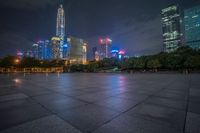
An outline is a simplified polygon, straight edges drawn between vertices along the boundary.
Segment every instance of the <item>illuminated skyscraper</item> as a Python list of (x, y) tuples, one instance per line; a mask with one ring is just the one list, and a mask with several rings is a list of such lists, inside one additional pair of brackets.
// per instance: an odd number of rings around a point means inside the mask
[(69, 37), (68, 39), (67, 37), (69, 50), (68, 52), (69, 56), (69, 60), (71, 64), (86, 64), (87, 62), (87, 44), (83, 39), (74, 37)]
[(101, 59), (108, 58), (110, 57), (110, 49), (112, 42), (113, 41), (109, 38), (103, 38), (105, 39), (100, 39), (99, 42), (101, 46)]
[(185, 33), (185, 37), (186, 45), (188, 45), (194, 49), (200, 49), (200, 6), (196, 6), (196, 7), (191, 8), (184, 11), (184, 17)]
[(174, 5), (172, 6), (171, 6), (162, 10), (162, 23), (163, 33), (164, 47), (164, 51), (167, 52), (172, 52), (176, 50), (177, 48), (181, 46), (182, 37), (181, 28), (181, 23), (182, 23), (180, 10), (178, 6)]
[(62, 3), (61, 3), (58, 9), (57, 16), (57, 21), (56, 32), (56, 36), (60, 38), (61, 39), (60, 44), (60, 58), (62, 58), (66, 55), (63, 55), (63, 49), (65, 38), (64, 40), (65, 36), (65, 14), (64, 9)]
[(53, 37), (52, 40), (52, 53), (53, 55), (52, 56), (54, 60), (56, 60), (60, 59), (60, 43), (61, 39), (58, 37)]

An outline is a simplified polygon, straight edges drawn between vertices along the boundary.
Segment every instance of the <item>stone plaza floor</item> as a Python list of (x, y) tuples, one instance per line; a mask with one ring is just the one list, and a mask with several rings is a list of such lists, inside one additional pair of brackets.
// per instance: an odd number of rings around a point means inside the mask
[(0, 75), (0, 133), (200, 133), (200, 75), (196, 74), (187, 75), (179, 74), (80, 74), (26, 74), (5, 74)]

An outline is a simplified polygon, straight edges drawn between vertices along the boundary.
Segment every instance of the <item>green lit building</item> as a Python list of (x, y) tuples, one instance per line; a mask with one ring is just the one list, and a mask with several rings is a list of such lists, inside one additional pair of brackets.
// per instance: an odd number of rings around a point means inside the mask
[(163, 36), (164, 48), (164, 52), (172, 52), (174, 51), (181, 46), (182, 42), (182, 32), (181, 27), (182, 23), (181, 14), (179, 7), (175, 5), (174, 5), (167, 8), (163, 9), (161, 14), (162, 16), (162, 24)]
[(72, 64), (86, 64), (87, 62), (87, 44), (83, 39), (74, 37), (71, 37), (67, 38), (67, 39), (69, 47), (68, 48), (68, 57), (71, 65)]
[(198, 6), (188, 9), (187, 8), (184, 12), (184, 17), (185, 33), (185, 40), (186, 44), (195, 49), (200, 49), (200, 6)]

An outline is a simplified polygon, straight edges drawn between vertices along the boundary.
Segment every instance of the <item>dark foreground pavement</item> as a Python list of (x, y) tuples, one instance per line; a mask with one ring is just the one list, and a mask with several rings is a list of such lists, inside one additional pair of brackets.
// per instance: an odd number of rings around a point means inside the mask
[(200, 133), (200, 75), (196, 74), (191, 75), (171, 74), (84, 74), (55, 74), (13, 75), (9, 75), (0, 75), (0, 133), (85, 133), (170, 133)]

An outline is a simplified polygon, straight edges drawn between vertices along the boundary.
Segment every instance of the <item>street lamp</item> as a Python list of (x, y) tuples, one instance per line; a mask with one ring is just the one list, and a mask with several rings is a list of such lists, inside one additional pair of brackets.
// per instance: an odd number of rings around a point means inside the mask
[(15, 59), (15, 63), (17, 66), (20, 62), (20, 60), (19, 59)]

